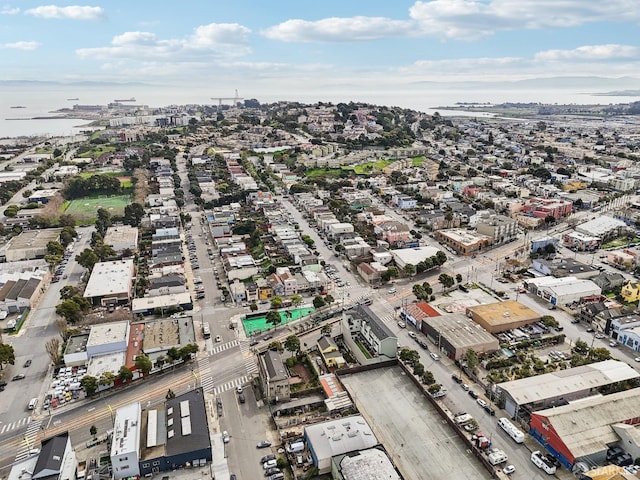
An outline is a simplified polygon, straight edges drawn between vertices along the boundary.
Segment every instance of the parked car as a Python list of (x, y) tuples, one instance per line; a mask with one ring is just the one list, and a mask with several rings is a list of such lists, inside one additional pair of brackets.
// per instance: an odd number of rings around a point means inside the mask
[(458, 384), (461, 384), (462, 382), (461, 378), (455, 374), (452, 374), (451, 377), (454, 382)]
[(21, 380), (25, 378), (25, 374), (16, 374), (12, 379), (12, 381), (16, 381)]
[(471, 390), (468, 391), (469, 396), (470, 396), (474, 399), (478, 399), (478, 395), (475, 391)]
[(408, 332), (409, 337), (415, 339), (417, 338), (417, 336), (415, 332), (409, 331), (411, 332)]
[(440, 359), (439, 355), (433, 352), (431, 353), (430, 354), (431, 358), (435, 361), (439, 361)]
[(477, 404), (484, 409), (484, 408), (488, 406), (486, 402), (482, 399), (478, 398), (479, 399), (476, 399)]
[(274, 468), (277, 466), (277, 462), (275, 459), (265, 462), (263, 465), (264, 470), (268, 470), (269, 469)]
[(406, 324), (404, 322), (400, 321), (397, 322), (398, 327), (402, 328), (406, 328)]
[(515, 472), (515, 466), (511, 464), (503, 468), (503, 472), (505, 475), (509, 475)]
[(264, 448), (267, 448), (271, 446), (271, 442), (267, 440), (263, 440), (259, 442), (258, 443), (256, 446), (258, 449)]
[(226, 430), (222, 432), (222, 437), (223, 443), (229, 443), (230, 439), (230, 437), (227, 431)]
[(24, 368), (25, 368), (29, 367), (32, 363), (32, 361), (33, 360), (29, 359), (27, 360), (26, 360), (24, 364)]
[(260, 462), (264, 464), (266, 462), (270, 460), (275, 460), (276, 458), (277, 457), (273, 454), (269, 454), (264, 456), (263, 456), (260, 461)]

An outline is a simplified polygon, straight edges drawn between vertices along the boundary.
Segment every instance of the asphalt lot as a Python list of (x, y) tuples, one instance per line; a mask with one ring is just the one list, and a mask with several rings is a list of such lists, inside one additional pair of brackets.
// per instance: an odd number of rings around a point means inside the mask
[(409, 379), (404, 375), (399, 367), (389, 367), (342, 377), (341, 380), (356, 403), (357, 407), (372, 427), (378, 439), (385, 447), (390, 457), (404, 478), (431, 480), (447, 480), (490, 479), (489, 474), (467, 449), (459, 438), (442, 419)]

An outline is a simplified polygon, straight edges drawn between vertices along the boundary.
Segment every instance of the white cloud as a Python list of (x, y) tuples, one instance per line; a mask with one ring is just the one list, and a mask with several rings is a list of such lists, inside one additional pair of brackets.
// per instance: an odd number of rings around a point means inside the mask
[(301, 19), (291, 19), (266, 29), (261, 33), (269, 39), (290, 42), (335, 42), (362, 41), (399, 36), (429, 36), (438, 38), (471, 40), (492, 35), (499, 31), (524, 29), (559, 28), (578, 26), (594, 22), (626, 22), (640, 20), (640, 10), (637, 6), (637, 0), (610, 0), (599, 2), (592, 0), (433, 0), (429, 1), (416, 1), (409, 9), (407, 19), (357, 16), (351, 17), (333, 17), (312, 21)]
[(40, 46), (40, 43), (35, 41), (17, 41), (19, 42), (7, 43), (0, 45), (4, 49), (11, 49), (27, 51), (34, 50)]
[(393, 36), (400, 36), (405, 35), (407, 30), (410, 26), (410, 22), (403, 20), (395, 20), (382, 17), (375, 17), (355, 16), (357, 17), (343, 18), (333, 17), (315, 21), (309, 21), (298, 19), (292, 19), (266, 29), (263, 33), (267, 38), (290, 42), (335, 42), (373, 40)]
[(0, 15), (15, 15), (21, 12), (19, 8), (12, 8), (12, 7), (8, 5), (4, 5), (0, 11)]
[(535, 60), (540, 61), (591, 61), (640, 60), (640, 47), (627, 45), (607, 44), (602, 45), (593, 45), (583, 46), (570, 50), (565, 50), (557, 49), (538, 52), (535, 56)]
[(62, 7), (54, 5), (48, 5), (46, 6), (41, 6), (31, 9), (25, 11), (25, 14), (43, 18), (65, 19), (80, 20), (96, 20), (104, 18), (105, 14), (103, 9), (101, 7), (87, 6), (68, 6)]
[(245, 55), (250, 52), (248, 41), (249, 29), (239, 24), (208, 24), (196, 28), (193, 34), (185, 38), (161, 39), (151, 32), (126, 32), (113, 38), (110, 46), (103, 47), (78, 49), (76, 53), (82, 58), (90, 58), (102, 60), (135, 59), (141, 61), (152, 61), (156, 60), (171, 61), (182, 64), (196, 60), (202, 61), (202, 55), (215, 58), (231, 58)]
[(610, 0), (604, 2), (577, 0), (492, 0), (485, 2), (470, 0), (434, 0), (432, 1), (417, 1), (410, 9), (410, 17), (417, 22), (423, 34), (453, 38), (476, 38), (492, 34), (501, 30), (532, 29), (551, 27), (568, 27), (603, 21), (624, 22), (640, 18), (636, 0)]

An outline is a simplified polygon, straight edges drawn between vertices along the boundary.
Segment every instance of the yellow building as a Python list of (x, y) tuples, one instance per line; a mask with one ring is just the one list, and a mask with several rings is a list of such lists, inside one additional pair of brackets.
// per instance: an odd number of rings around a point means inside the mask
[(319, 351), (327, 367), (332, 368), (340, 368), (346, 365), (346, 362), (341, 353), (337, 345), (330, 336), (324, 335), (317, 342)]
[(630, 280), (627, 284), (622, 287), (620, 294), (624, 301), (629, 303), (634, 302), (640, 300), (640, 282), (634, 280)]

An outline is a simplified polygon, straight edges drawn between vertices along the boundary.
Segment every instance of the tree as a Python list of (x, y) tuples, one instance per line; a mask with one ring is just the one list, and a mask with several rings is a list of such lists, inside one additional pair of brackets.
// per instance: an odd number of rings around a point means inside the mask
[(93, 395), (97, 390), (99, 385), (96, 377), (85, 375), (80, 381), (81, 385), (85, 391), (86, 395), (89, 396)]
[(441, 273), (438, 278), (439, 282), (442, 284), (445, 289), (447, 289), (453, 286), (454, 282), (454, 278), (449, 275), (445, 273)]
[(271, 300), (271, 308), (274, 309), (282, 308), (283, 302), (282, 298), (278, 296), (274, 296)]
[(13, 365), (15, 364), (15, 354), (13, 346), (7, 344), (1, 343), (0, 346), (0, 370), (2, 370), (3, 366), (8, 364)]
[(45, 344), (45, 349), (51, 361), (52, 365), (58, 365), (61, 363), (60, 346), (60, 340), (56, 337), (51, 337)]
[(132, 372), (126, 365), (122, 365), (119, 370), (118, 372), (117, 379), (122, 382), (126, 382), (130, 381), (133, 377), (133, 373)]
[(471, 349), (471, 348), (466, 351), (465, 356), (467, 366), (471, 371), (475, 371), (478, 365), (479, 361), (478, 356), (474, 349)]
[(422, 382), (427, 385), (431, 385), (435, 383), (435, 378), (432, 372), (426, 369), (422, 375)]
[(172, 399), (176, 397), (176, 395), (172, 389), (168, 389), (167, 393), (165, 396), (166, 400), (168, 400)]
[(79, 254), (75, 258), (79, 264), (91, 272), (95, 264), (98, 263), (99, 259), (95, 252), (92, 249), (86, 248)]
[(461, 283), (463, 278), (461, 274), (459, 273), (457, 273), (455, 278), (457, 283)]
[(412, 288), (412, 291), (415, 296), (418, 300), (424, 300), (426, 296), (426, 292), (421, 284), (414, 284)]
[(167, 356), (172, 363), (179, 359), (180, 355), (177, 348), (175, 347), (171, 347), (167, 352)]
[(104, 237), (106, 231), (112, 224), (111, 213), (110, 215), (109, 211), (103, 208), (99, 208), (96, 213), (97, 213), (97, 217), (95, 222), (95, 226), (96, 230)]
[(293, 294), (290, 299), (293, 306), (296, 307), (300, 305), (303, 301), (302, 297), (298, 294)]
[(429, 394), (434, 395), (438, 393), (442, 388), (442, 386), (440, 384), (436, 383), (431, 383), (427, 389), (427, 390)]
[(63, 302), (56, 306), (55, 313), (65, 318), (66, 321), (73, 324), (81, 320), (82, 316), (82, 310), (80, 306), (72, 299), (68, 299), (63, 301)]
[(258, 305), (254, 302), (252, 302), (249, 306), (250, 310), (253, 312), (257, 311), (258, 309)]
[(76, 223), (76, 219), (71, 215), (69, 214), (61, 214), (58, 220), (58, 225), (61, 227), (75, 227)]
[(109, 371), (105, 371), (107, 372), (102, 373), (98, 380), (99, 385), (103, 386), (107, 386), (111, 385), (115, 381), (117, 377), (111, 372)]
[(97, 431), (97, 427), (94, 425), (93, 424), (90, 428), (90, 435), (94, 437), (95, 439), (98, 429)]
[(419, 362), (420, 358), (419, 352), (407, 348), (403, 348), (400, 352), (399, 356), (400, 360), (409, 365), (413, 365), (418, 362)]
[(284, 348), (288, 351), (292, 353), (292, 357), (294, 352), (299, 352), (300, 348), (300, 342), (299, 338), (295, 335), (290, 335), (285, 339), (284, 344)]
[(267, 324), (268, 324), (272, 325), (275, 329), (282, 321), (282, 319), (280, 313), (272, 310), (268, 312), (265, 319)]
[(326, 324), (321, 327), (321, 334), (325, 336), (329, 336), (330, 335), (332, 330), (332, 326), (330, 324)]
[(596, 347), (589, 350), (589, 358), (595, 362), (599, 362), (611, 359), (611, 352), (607, 348), (601, 347)]
[(191, 359), (194, 354), (198, 352), (199, 348), (197, 344), (193, 343), (194, 344), (188, 344), (180, 348), (178, 352), (180, 356), (181, 359), (186, 362), (186, 361)]
[(144, 355), (139, 355), (135, 357), (135, 367), (144, 375), (148, 374), (151, 370), (153, 366), (151, 361), (148, 356)]
[(589, 350), (589, 346), (588, 345), (585, 341), (581, 340), (577, 340), (574, 345), (573, 349), (573, 352), (583, 356), (588, 354)]
[(326, 305), (326, 303), (322, 297), (323, 296), (316, 296), (313, 300), (313, 306), (317, 309), (318, 309)]
[(415, 275), (417, 270), (415, 265), (408, 263), (410, 264), (406, 264), (403, 270), (403, 273), (407, 276), (413, 276)]
[(126, 206), (124, 210), (123, 222), (133, 227), (138, 227), (141, 221), (144, 216), (145, 211), (143, 206), (138, 203), (134, 202)]
[(60, 289), (60, 296), (61, 300), (66, 300), (71, 298), (80, 293), (77, 287), (70, 285), (66, 285)]
[(333, 296), (329, 294), (328, 294), (324, 296), (324, 300), (326, 304), (329, 304), (334, 302), (335, 300)]
[(47, 244), (47, 253), (48, 255), (59, 256), (63, 256), (65, 251), (65, 250), (61, 243), (57, 241), (49, 241)]
[(425, 368), (423, 364), (419, 362), (417, 362), (413, 364), (413, 373), (414, 375), (419, 377), (422, 376), (425, 370)]

